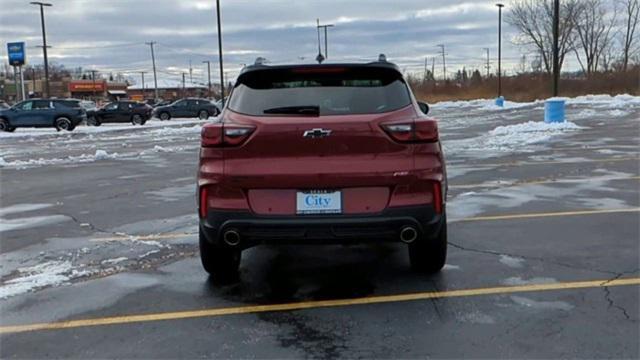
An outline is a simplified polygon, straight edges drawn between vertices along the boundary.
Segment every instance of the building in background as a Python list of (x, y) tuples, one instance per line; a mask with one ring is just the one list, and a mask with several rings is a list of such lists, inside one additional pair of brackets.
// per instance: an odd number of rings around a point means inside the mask
[[(165, 79), (158, 79), (158, 97), (164, 100), (174, 100), (185, 97), (195, 97), (206, 98), (208, 94), (208, 88), (206, 84), (185, 82), (183, 87), (182, 81), (176, 81)], [(142, 84), (138, 84), (132, 85), (127, 88), (128, 97), (133, 100), (142, 101), (155, 98), (155, 91), (153, 78), (151, 78), (145, 82), (143, 90)], [(215, 89), (219, 89), (219, 86), (212, 85), (212, 92), (216, 93)]]

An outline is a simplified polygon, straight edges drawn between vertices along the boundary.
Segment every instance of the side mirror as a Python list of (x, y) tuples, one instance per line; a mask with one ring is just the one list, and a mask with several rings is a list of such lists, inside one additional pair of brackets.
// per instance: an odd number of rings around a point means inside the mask
[(425, 115), (429, 113), (429, 108), (428, 104), (427, 104), (423, 102), (418, 102), (420, 109)]

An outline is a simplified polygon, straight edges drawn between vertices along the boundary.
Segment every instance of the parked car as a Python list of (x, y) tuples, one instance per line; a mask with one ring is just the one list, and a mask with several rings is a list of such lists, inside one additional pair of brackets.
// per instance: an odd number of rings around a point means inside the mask
[(202, 265), (213, 276), (232, 276), (237, 273), (242, 251), (257, 244), (348, 243), (387, 241), (406, 243), (413, 270), (430, 273), (439, 271), (445, 263), (447, 251), (447, 231), (445, 205), (447, 183), (444, 158), (436, 120), (427, 117), (428, 105), (416, 101), (399, 67), (383, 60), (367, 64), (298, 65), (280, 66), (251, 65), (241, 71), (220, 121), (202, 126), (198, 179), (199, 242)]
[(90, 125), (99, 126), (103, 123), (123, 123), (130, 122), (134, 125), (144, 125), (151, 117), (153, 108), (147, 104), (133, 101), (120, 101), (109, 103), (92, 113), (87, 122)]
[(0, 110), (0, 130), (11, 132), (20, 127), (55, 127), (58, 131), (63, 130), (71, 131), (80, 123), (86, 120), (86, 111), (79, 104), (77, 100), (54, 99), (30, 99), (19, 103), (8, 109)]
[(168, 120), (172, 118), (180, 118), (197, 117), (201, 119), (206, 119), (212, 116), (216, 116), (220, 113), (220, 109), (208, 99), (194, 98), (186, 98), (177, 101), (169, 105), (163, 106), (159, 106), (154, 109), (154, 116), (162, 120)]

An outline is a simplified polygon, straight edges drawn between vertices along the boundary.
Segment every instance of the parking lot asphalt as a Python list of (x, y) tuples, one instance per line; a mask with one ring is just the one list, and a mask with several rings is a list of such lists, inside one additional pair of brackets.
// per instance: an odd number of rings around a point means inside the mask
[(623, 104), (614, 118), (609, 105), (568, 105), (568, 119), (580, 128), (557, 132), (518, 131), (515, 125), (543, 119), (539, 103), (524, 107), (501, 110), (475, 106), (433, 107), (432, 114), (439, 119), (449, 166), (449, 258), (441, 274), (427, 276), (410, 272), (405, 245), (393, 244), (351, 246), (257, 247), (244, 252), (238, 281), (220, 284), (208, 278), (200, 266), (197, 250), (194, 177), (197, 163), (198, 124), (160, 123), (132, 132), (115, 127), (99, 132), (14, 134), (0, 139), (1, 172), (0, 235), (0, 357), (5, 358), (407, 358), (446, 357), (505, 358), (640, 358), (640, 106)]

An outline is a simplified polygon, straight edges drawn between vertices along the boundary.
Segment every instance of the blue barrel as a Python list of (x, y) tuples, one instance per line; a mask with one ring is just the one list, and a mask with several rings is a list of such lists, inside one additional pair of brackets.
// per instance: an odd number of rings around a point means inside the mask
[(547, 123), (561, 123), (565, 121), (565, 100), (561, 99), (553, 98), (555, 99), (549, 99), (545, 101), (545, 105), (544, 120)]
[(504, 105), (504, 97), (502, 96), (500, 96), (495, 99), (495, 105), (501, 107), (505, 106)]

